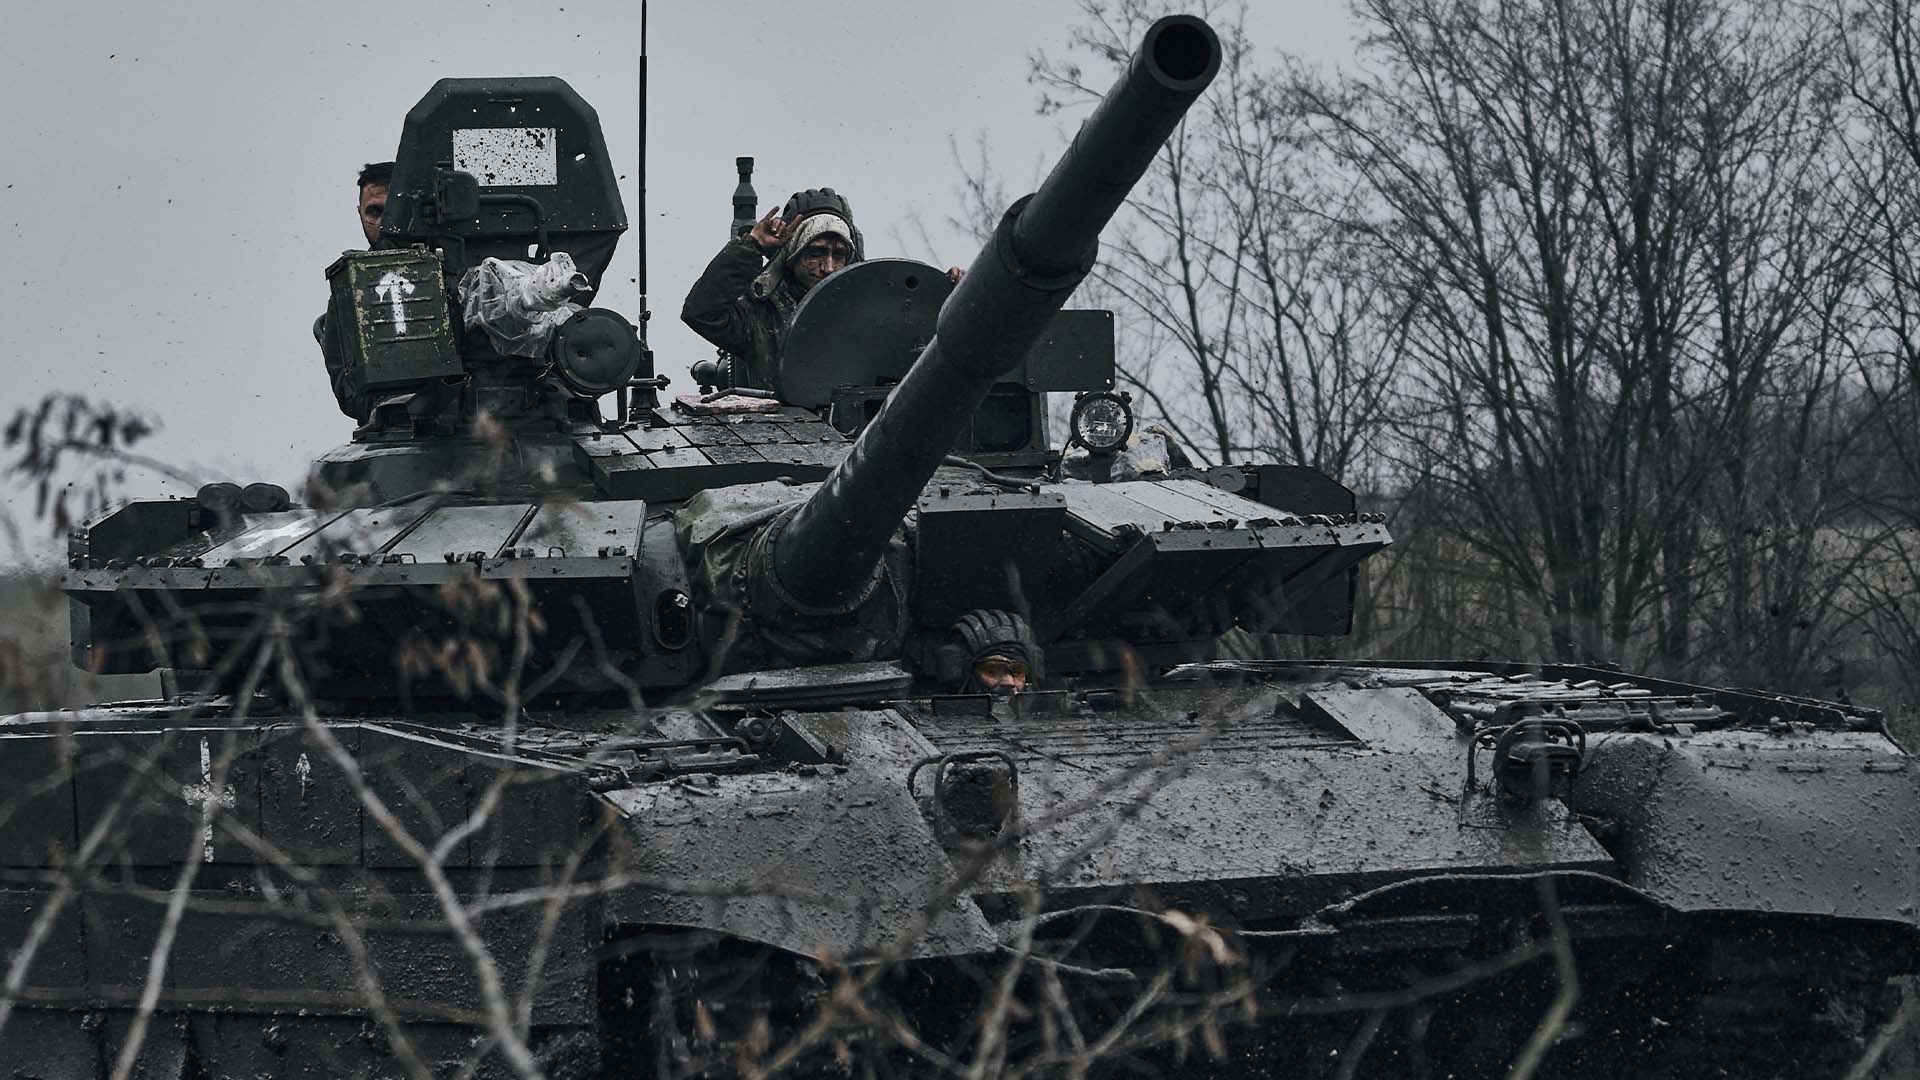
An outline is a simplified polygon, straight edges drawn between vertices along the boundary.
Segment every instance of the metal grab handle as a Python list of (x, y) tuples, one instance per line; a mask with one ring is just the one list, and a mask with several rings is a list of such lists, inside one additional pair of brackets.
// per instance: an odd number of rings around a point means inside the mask
[(998, 750), (973, 750), (951, 752), (922, 758), (910, 768), (907, 783), (910, 797), (917, 800), (919, 796), (916, 785), (917, 776), (926, 767), (933, 766), (935, 771), (931, 795), (934, 823), (937, 832), (943, 840), (961, 832), (947, 812), (943, 794), (949, 769), (956, 765), (997, 759), (1006, 765), (1011, 797), (1008, 808), (993, 828), (992, 835), (1005, 833), (1017, 816), (1019, 801), (1019, 771), (1017, 763), (1008, 753)]
[(1563, 756), (1571, 758), (1571, 766), (1566, 770), (1569, 780), (1577, 776), (1584, 761), (1586, 750), (1585, 730), (1578, 722), (1564, 716), (1544, 717), (1524, 718), (1509, 725), (1491, 725), (1476, 730), (1469, 743), (1467, 754), (1467, 788), (1472, 790), (1477, 782), (1477, 761), (1479, 749), (1492, 747), (1491, 770), (1495, 776), (1501, 775), (1514, 755), (1514, 747), (1524, 739), (1537, 740), (1537, 745), (1557, 748), (1565, 752)]

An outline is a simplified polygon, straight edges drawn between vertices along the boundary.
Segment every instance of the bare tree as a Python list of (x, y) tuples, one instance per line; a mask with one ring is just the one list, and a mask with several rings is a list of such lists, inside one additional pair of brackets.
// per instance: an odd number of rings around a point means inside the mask
[(1865, 629), (1878, 654), (1891, 662), (1909, 708), (1920, 699), (1920, 496), (1920, 320), (1920, 45), (1920, 9), (1910, 0), (1838, 0), (1833, 9), (1841, 43), (1849, 135), (1842, 186), (1852, 219), (1859, 229), (1860, 281), (1849, 312), (1853, 325), (1846, 341), (1864, 392), (1861, 410), (1869, 440), (1853, 471), (1868, 533), (1858, 540), (1873, 551), (1852, 580), (1852, 594), (1863, 608)]
[[(1244, 11), (1208, 4), (1201, 13), (1220, 28), (1225, 54), (1220, 77), (1160, 157), (1108, 236), (1087, 297), (1115, 308), (1123, 328), (1119, 373), (1181, 441), (1206, 461), (1257, 458), (1307, 464), (1358, 483), (1386, 423), (1401, 331), (1366, 247), (1356, 244), (1333, 209), (1353, 195), (1349, 179), (1312, 154), (1284, 62), (1264, 64), (1244, 30)], [(1033, 69), (1044, 115), (1064, 115), (1090, 105), (1145, 26), (1162, 12), (1161, 4), (1088, 2), (1065, 55), (1036, 54)]]
[(1833, 543), (1851, 503), (1840, 475), (1850, 449), (1842, 344), (1849, 328), (1845, 303), (1858, 272), (1854, 231), (1833, 184), (1844, 131), (1833, 81), (1834, 36), (1793, 9), (1762, 5), (1713, 13), (1709, 41), (1720, 77), (1702, 87), (1697, 100), (1699, 207), (1704, 325), (1682, 357), (1681, 408), (1666, 410), (1697, 428), (1691, 440), (1700, 447), (1698, 479), (1669, 470), (1661, 477), (1668, 492), (1691, 495), (1700, 513), (1692, 515), (1683, 501), (1665, 518), (1653, 661), (1678, 674), (1691, 662), (1737, 682), (1804, 690), (1845, 622), (1840, 586), (1860, 553)]
[(1409, 318), (1401, 475), (1424, 486), (1429, 520), (1446, 528), (1454, 548), (1536, 612), (1551, 656), (1622, 659), (1652, 630), (1654, 658), (1678, 664), (1692, 642), (1709, 553), (1698, 502), (1728, 454), (1751, 437), (1760, 390), (1787, 350), (1819, 339), (1818, 276), (1833, 270), (1818, 237), (1820, 131), (1821, 38), (1785, 4), (1732, 5), (1714, 0), (1576, 5), (1538, 0), (1368, 0), (1358, 9), (1369, 28), (1362, 71), (1332, 85), (1300, 84), (1324, 147), (1367, 185), (1346, 223), (1370, 239)]

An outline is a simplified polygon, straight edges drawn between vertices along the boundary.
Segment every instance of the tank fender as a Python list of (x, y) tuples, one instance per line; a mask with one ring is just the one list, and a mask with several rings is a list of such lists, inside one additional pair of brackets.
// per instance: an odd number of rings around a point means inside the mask
[[(800, 772), (689, 777), (609, 791), (604, 796), (621, 812), (631, 841), (629, 872), (646, 883), (609, 897), (609, 922), (707, 929), (807, 956), (850, 957), (896, 947), (915, 959), (994, 950), (998, 941), (975, 902), (950, 893), (955, 871), (903, 782), (903, 770), (855, 768), (816, 767)], [(891, 712), (850, 713), (846, 726), (884, 730)]]
[(1745, 911), (1868, 919), (1920, 925), (1920, 769), (1881, 736), (1864, 733), (1825, 733), (1788, 739), (1742, 730), (1686, 741), (1649, 734), (1618, 734), (1594, 741), (1569, 800), (1575, 812), (1598, 818), (1602, 840), (1622, 863), (1629, 883), (1682, 912)]

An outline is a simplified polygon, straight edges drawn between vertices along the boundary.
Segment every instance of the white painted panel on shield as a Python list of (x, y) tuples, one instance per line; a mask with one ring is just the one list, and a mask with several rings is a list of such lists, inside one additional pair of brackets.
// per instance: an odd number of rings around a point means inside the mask
[(476, 129), (456, 129), (453, 133), (454, 169), (474, 175), (482, 187), (555, 185), (557, 181), (557, 144), (555, 128), (480, 128)]

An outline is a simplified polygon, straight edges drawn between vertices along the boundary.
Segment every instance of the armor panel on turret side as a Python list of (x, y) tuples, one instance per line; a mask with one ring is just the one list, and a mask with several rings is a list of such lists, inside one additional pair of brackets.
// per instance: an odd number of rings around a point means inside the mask
[(551, 502), (543, 504), (520, 535), (519, 546), (532, 548), (537, 554), (553, 557), (584, 557), (617, 547), (631, 553), (637, 550), (641, 520), (646, 504), (638, 499), (583, 503)]
[(659, 502), (679, 501), (718, 487), (787, 478), (804, 481), (821, 479), (846, 453), (847, 439), (807, 411), (785, 406), (778, 412), (693, 417), (663, 409), (656, 417), (659, 426), (637, 427), (585, 437), (576, 442), (576, 459), (602, 495)]
[[(352, 510), (299, 510), (243, 516), (220, 534), (228, 538), (197, 557), (139, 556), (144, 565), (80, 558), (60, 581), (82, 611), (75, 621), (84, 657), (103, 671), (135, 672), (167, 667), (201, 670), (232, 646), (249, 647), (254, 638), (252, 610), (264, 598), (289, 599), (337, 588), (354, 596), (350, 609), (294, 603), (301, 627), (294, 641), (318, 693), (354, 698), (391, 695), (424, 650), (461, 633), (467, 617), (444, 586), (478, 584), (486, 597), (515, 594), (484, 588), (488, 582), (522, 581), (542, 619), (533, 646), (536, 661), (556, 655), (580, 633), (583, 606), (616, 653), (630, 655), (639, 630), (631, 583), (646, 503), (636, 500), (549, 499), (486, 505), (446, 505), (432, 499)], [(447, 690), (432, 671), (405, 692), (433, 694)], [(563, 686), (600, 679), (582, 667)]]
[(246, 515), (246, 529), (224, 543), (207, 550), (200, 558), (207, 567), (216, 567), (232, 564), (236, 560), (256, 560), (277, 556), (306, 541), (342, 515), (344, 511), (332, 510), (301, 509), (258, 515)]
[(280, 552), (293, 563), (310, 557), (323, 560), (344, 552), (367, 553), (385, 551), (398, 537), (414, 528), (433, 508), (429, 501), (421, 500), (409, 504), (353, 510), (332, 519), (325, 526)]
[(998, 609), (1038, 615), (1034, 604), (1043, 599), (1049, 573), (1061, 553), (1060, 536), (1066, 520), (1066, 501), (1058, 492), (1033, 493), (957, 494), (937, 485), (917, 503), (915, 621), (923, 627), (945, 627), (974, 609)]
[(1069, 512), (1067, 528), (1076, 538), (1114, 559), (1095, 581), (1048, 624), (1043, 636), (1053, 639), (1069, 633), (1156, 633), (1140, 613), (1171, 616), (1163, 632), (1204, 627), (1219, 632), (1236, 625), (1249, 630), (1307, 632), (1344, 618), (1344, 612), (1303, 611), (1360, 560), (1390, 542), (1384, 525), (1347, 518), (1300, 519), (1193, 479), (1063, 486)]

